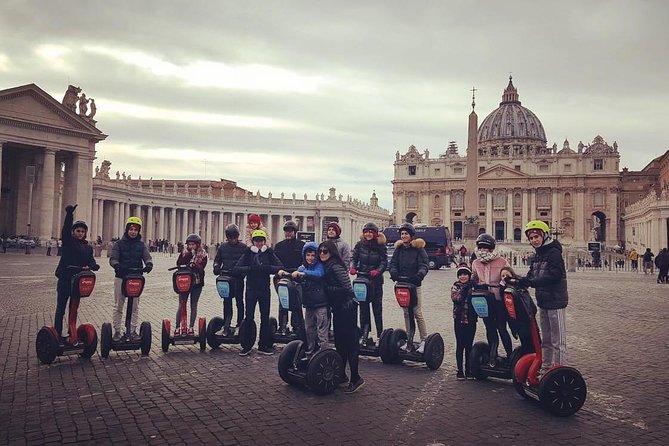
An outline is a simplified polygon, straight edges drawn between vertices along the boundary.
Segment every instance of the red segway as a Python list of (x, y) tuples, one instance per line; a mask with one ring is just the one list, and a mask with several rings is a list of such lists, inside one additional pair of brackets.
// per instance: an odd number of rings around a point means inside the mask
[(587, 397), (587, 389), (585, 381), (579, 371), (572, 367), (559, 365), (551, 368), (539, 379), (538, 372), (542, 364), (541, 340), (536, 320), (536, 313), (537, 309), (527, 289), (517, 287), (517, 279), (513, 279), (504, 291), (504, 301), (507, 312), (511, 321), (519, 327), (524, 326), (529, 332), (535, 352), (526, 354), (517, 361), (513, 373), (513, 383), (517, 393), (525, 398), (538, 401), (545, 410), (554, 415), (564, 417), (572, 415), (582, 407)]
[(95, 286), (96, 275), (87, 267), (70, 266), (66, 267), (80, 271), (71, 278), (71, 291), (69, 303), (68, 322), (68, 336), (63, 339), (53, 326), (43, 326), (39, 331), (36, 338), (36, 350), (39, 360), (44, 364), (51, 364), (59, 356), (80, 355), (83, 359), (88, 359), (96, 352), (98, 340), (95, 328), (92, 324), (86, 323), (76, 326), (80, 299), (90, 296)]
[[(407, 309), (409, 313), (410, 327), (409, 334), (402, 329), (388, 329), (388, 333), (379, 341), (379, 354), (383, 362), (387, 364), (401, 364), (404, 360), (415, 362), (425, 362), (428, 368), (435, 371), (442, 365), (444, 353), (444, 344), (443, 339), (439, 333), (434, 333), (425, 338), (425, 346), (423, 354), (417, 351), (418, 344), (414, 342), (415, 323), (413, 310), (417, 304), (417, 287), (402, 276), (394, 285), (395, 296), (400, 307)], [(406, 345), (406, 350), (401, 349)]]
[(124, 351), (141, 349), (141, 354), (146, 357), (149, 353), (151, 348), (152, 336), (151, 324), (147, 321), (141, 322), (138, 338), (131, 338), (131, 322), (134, 300), (140, 297), (144, 289), (145, 281), (142, 268), (130, 268), (123, 278), (121, 288), (123, 294), (127, 299), (127, 305), (125, 323), (125, 335), (118, 341), (114, 341), (112, 335), (112, 325), (108, 322), (103, 323), (101, 331), (101, 356), (106, 359), (109, 355), (110, 350), (120, 351)]
[(162, 323), (162, 348), (163, 352), (167, 352), (170, 344), (175, 345), (199, 344), (201, 352), (206, 349), (207, 342), (206, 317), (198, 317), (198, 329), (196, 333), (188, 334), (187, 300), (194, 283), (194, 274), (189, 266), (185, 265), (180, 265), (167, 270), (174, 271), (173, 276), (173, 290), (178, 294), (180, 305), (181, 325), (172, 336), (171, 332), (171, 323), (169, 319), (164, 319)]

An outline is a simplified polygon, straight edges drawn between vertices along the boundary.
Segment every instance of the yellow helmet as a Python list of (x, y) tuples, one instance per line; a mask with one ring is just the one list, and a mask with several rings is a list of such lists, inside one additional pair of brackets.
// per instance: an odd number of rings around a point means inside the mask
[(253, 230), (251, 238), (253, 239), (258, 238), (262, 238), (266, 240), (267, 238), (266, 232), (263, 230)]
[(550, 230), (549, 226), (544, 222), (539, 220), (532, 220), (527, 223), (525, 227), (525, 234), (527, 235), (528, 231), (533, 230), (539, 230), (543, 232), (543, 236), (545, 240)]
[(140, 226), (141, 229), (142, 225), (142, 221), (139, 217), (133, 216), (132, 216), (128, 218), (126, 222), (126, 227), (131, 224), (134, 224)]

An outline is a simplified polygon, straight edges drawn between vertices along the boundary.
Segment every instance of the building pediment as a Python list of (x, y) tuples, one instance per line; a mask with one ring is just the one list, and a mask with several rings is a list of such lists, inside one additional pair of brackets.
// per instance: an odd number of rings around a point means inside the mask
[(486, 170), (477, 177), (481, 180), (490, 179), (523, 179), (530, 178), (530, 175), (502, 165), (498, 164)]
[(105, 139), (106, 135), (96, 128), (94, 123), (68, 109), (35, 84), (26, 85), (0, 91), (0, 123), (7, 125), (35, 128), (47, 130), (74, 133), (87, 136), (99, 140)]

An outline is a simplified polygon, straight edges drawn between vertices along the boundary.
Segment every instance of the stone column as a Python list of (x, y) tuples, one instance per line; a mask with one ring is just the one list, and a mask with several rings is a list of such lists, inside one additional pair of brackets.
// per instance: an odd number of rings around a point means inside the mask
[[(607, 218), (607, 225), (609, 232), (606, 236), (607, 246), (611, 247), (615, 245), (619, 244), (618, 227), (618, 209), (617, 196), (618, 188), (612, 186), (609, 190), (606, 198), (607, 202), (607, 207), (609, 211), (609, 218)], [(658, 236), (661, 230), (658, 223), (657, 231), (654, 233)], [(651, 246), (658, 246), (657, 243)], [(655, 241), (659, 243), (659, 238)]]
[(506, 226), (505, 237), (507, 241), (513, 241), (514, 227), (514, 206), (513, 208), (514, 190), (512, 189), (507, 189), (507, 204), (506, 209), (507, 217)]
[(169, 239), (170, 243), (176, 243), (176, 234), (178, 233), (176, 229), (177, 229), (176, 224), (176, 208), (171, 208), (170, 211), (170, 218), (169, 235)]
[(152, 240), (156, 238), (155, 229), (154, 207), (148, 204), (147, 209), (147, 218), (146, 225), (147, 229), (146, 234), (147, 238), (146, 242)]
[(450, 191), (446, 191), (444, 194), (444, 210), (443, 223), (451, 232), (451, 237), (453, 229), (451, 226), (451, 202)]
[[(2, 165), (3, 151), (4, 141), (0, 141), (0, 188), (2, 185)], [(1, 193), (0, 195), (0, 207), (1, 205)]]
[(589, 235), (586, 237), (586, 231), (584, 213), (584, 195), (585, 189), (582, 187), (578, 187), (574, 190), (576, 191), (575, 203), (575, 219), (574, 236), (575, 240), (583, 244), (589, 239)]
[(394, 208), (396, 209), (395, 220), (395, 224), (399, 225), (403, 223), (405, 218), (406, 213), (405, 208), (405, 195), (403, 191), (399, 191), (393, 194), (395, 204)]
[(560, 225), (561, 215), (559, 204), (559, 193), (557, 189), (553, 189), (552, 192), (551, 216), (551, 221), (555, 223), (558, 227)]
[(41, 240), (48, 240), (54, 235), (52, 232), (53, 227), (54, 195), (55, 161), (55, 150), (45, 147), (43, 157), (42, 176), (40, 179), (40, 193), (41, 197), (40, 216), (40, 225), (39, 236)]
[(111, 237), (121, 237), (122, 234), (118, 232), (119, 230), (120, 214), (119, 216), (120, 202), (116, 201), (112, 203), (114, 207), (113, 214), (113, 225), (112, 223), (113, 234), (111, 234)]
[(205, 211), (206, 224), (206, 228), (203, 231), (205, 235), (204, 239), (206, 240), (204, 244), (211, 245), (213, 232), (212, 230), (213, 218), (213, 213), (210, 211)]
[(530, 189), (530, 201), (529, 216), (529, 220), (536, 220), (537, 197), (537, 190), (535, 189)]
[[(98, 235), (102, 237), (104, 241), (104, 237), (105, 235), (104, 232), (104, 201), (103, 199), (98, 199), (98, 205), (97, 220), (96, 224), (98, 229)], [(108, 240), (112, 237), (107, 237), (107, 241)]]
[(486, 189), (486, 232), (494, 237), (493, 208), (493, 198), (492, 189)]
[(197, 209), (194, 214), (194, 228), (193, 233), (198, 234), (202, 236), (201, 231), (200, 233), (201, 227), (200, 228), (201, 223), (201, 218), (200, 211), (201, 210)]
[(98, 221), (99, 203), (100, 200), (94, 197), (92, 205), (92, 216), (90, 224), (90, 240), (94, 242), (101, 232), (98, 225), (97, 226)]
[(430, 193), (424, 190), (423, 194), (421, 218), (423, 224), (430, 225)]
[(225, 239), (224, 231), (225, 227), (224, 215), (223, 211), (219, 211), (218, 214), (217, 238), (216, 242), (218, 242), (223, 243)]
[(158, 231), (157, 238), (162, 239), (166, 238), (165, 235), (165, 208), (161, 206), (159, 209), (158, 224)]
[[(522, 197), (521, 220), (521, 226), (526, 224), (529, 220), (529, 204), (528, 189), (522, 189)], [(521, 230), (524, 230), (524, 227), (521, 227)]]
[(182, 211), (181, 226), (181, 240), (179, 241), (185, 241), (185, 240), (188, 235), (188, 209), (183, 209)]

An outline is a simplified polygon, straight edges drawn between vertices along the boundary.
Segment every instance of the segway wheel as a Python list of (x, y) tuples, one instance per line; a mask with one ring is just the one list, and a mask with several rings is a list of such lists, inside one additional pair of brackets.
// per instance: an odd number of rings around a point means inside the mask
[(291, 385), (296, 385), (297, 383), (293, 377), (288, 372), (290, 369), (295, 368), (295, 360), (301, 358), (296, 358), (296, 354), (301, 349), (303, 342), (299, 340), (295, 340), (288, 343), (283, 349), (278, 360), (278, 369), (279, 375), (283, 381)]
[(101, 343), (100, 341), (101, 352), (100, 353), (102, 358), (107, 358), (111, 350), (112, 338), (112, 327), (110, 323), (104, 322), (101, 328)]
[(216, 349), (220, 346), (221, 342), (217, 338), (216, 333), (222, 329), (224, 325), (224, 319), (215, 315), (209, 322), (207, 326), (206, 332), (207, 342), (211, 349)]
[(98, 344), (98, 340), (97, 333), (94, 326), (90, 323), (86, 323), (79, 326), (77, 330), (77, 334), (79, 338), (84, 344), (84, 348), (80, 355), (81, 358), (88, 359), (92, 357), (96, 351)]
[(408, 337), (406, 331), (402, 329), (395, 329), (390, 336), (388, 348), (388, 353), (389, 359), (388, 363), (395, 364), (400, 364), (404, 361), (400, 357), (399, 353), (401, 346), (406, 344), (408, 341)]
[(54, 328), (44, 326), (39, 331), (36, 338), (36, 352), (39, 360), (44, 364), (51, 364), (58, 355), (59, 345), (59, 340)]
[(383, 363), (387, 364), (391, 363), (390, 360), (390, 348), (389, 341), (390, 343), (390, 338), (394, 330), (391, 328), (387, 329), (384, 329), (379, 339), (379, 355), (381, 358)]
[(257, 335), (257, 327), (255, 321), (247, 321), (245, 318), (240, 324), (238, 329), (239, 335), (239, 342), (242, 349), (248, 348), (252, 348), (256, 341)]
[(141, 355), (146, 356), (148, 355), (151, 349), (152, 337), (152, 330), (151, 323), (147, 321), (143, 321), (140, 326), (140, 333), (141, 340), (140, 347)]
[(206, 318), (201, 316), (198, 320), (198, 331), (200, 350), (205, 352), (207, 344), (206, 327)]
[(340, 356), (334, 349), (327, 349), (316, 352), (307, 365), (306, 381), (307, 387), (313, 392), (318, 395), (324, 395), (331, 394), (339, 386), (344, 369), (344, 365)]
[(169, 348), (170, 342), (170, 321), (168, 320), (163, 320), (162, 325), (162, 339), (161, 337), (162, 345), (162, 350), (163, 352), (167, 352)]
[(276, 318), (272, 317), (270, 317), (269, 322), (270, 330), (270, 334), (271, 332), (272, 336), (278, 331), (278, 322)]
[(430, 334), (426, 339), (425, 344), (424, 356), (427, 367), (432, 370), (436, 370), (442, 365), (444, 354), (444, 344), (443, 339), (439, 333)]
[(489, 362), (489, 345), (485, 342), (476, 342), (473, 346), (469, 357), (470, 371), (477, 380), (484, 380), (488, 377), (482, 367)]
[(571, 367), (558, 367), (547, 372), (540, 381), (538, 392), (541, 406), (551, 414), (562, 417), (570, 416), (577, 412), (583, 405), (587, 396), (587, 389), (585, 381), (579, 371)]

